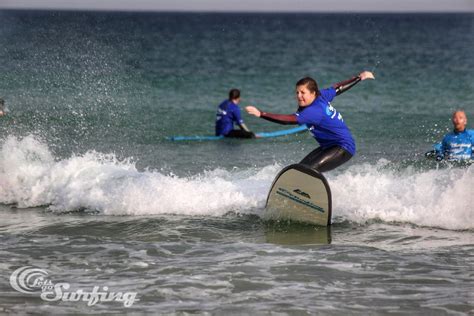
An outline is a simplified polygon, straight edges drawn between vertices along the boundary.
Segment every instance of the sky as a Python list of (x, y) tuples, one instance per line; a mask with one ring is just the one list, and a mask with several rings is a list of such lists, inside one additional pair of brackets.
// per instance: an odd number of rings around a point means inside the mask
[(0, 0), (0, 9), (55, 9), (78, 10), (108, 10), (131, 11), (180, 11), (251, 12), (474, 12), (474, 0), (329, 0), (211, 0)]

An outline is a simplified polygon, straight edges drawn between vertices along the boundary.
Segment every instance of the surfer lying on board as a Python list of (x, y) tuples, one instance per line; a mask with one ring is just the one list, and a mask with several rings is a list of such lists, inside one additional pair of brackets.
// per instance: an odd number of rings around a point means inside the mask
[[(215, 134), (217, 136), (222, 136), (234, 138), (255, 138), (255, 134), (249, 130), (242, 120), (241, 116), (240, 109), (238, 105), (240, 101), (240, 91), (237, 89), (232, 89), (229, 93), (229, 99), (222, 102), (218, 107), (216, 115)], [(234, 121), (240, 128), (240, 130), (234, 129)]]
[(441, 143), (435, 145), (436, 160), (460, 161), (467, 160), (474, 160), (474, 130), (470, 130), (466, 129), (467, 123), (467, 117), (465, 111), (461, 110), (455, 110), (452, 115), (453, 131), (445, 135)]
[(320, 172), (329, 171), (341, 165), (349, 160), (355, 153), (355, 143), (350, 131), (344, 122), (341, 114), (330, 103), (335, 97), (348, 90), (361, 81), (368, 79), (374, 79), (373, 74), (368, 71), (364, 71), (357, 76), (345, 81), (337, 83), (327, 89), (319, 90), (316, 82), (313, 78), (307, 77), (300, 80), (296, 83), (296, 98), (299, 106), (296, 113), (287, 115), (275, 114), (262, 111), (251, 105), (246, 107), (247, 112), (252, 115), (280, 124), (297, 124), (301, 125), (306, 124), (314, 137), (318, 142), (320, 146), (307, 155), (300, 163)]

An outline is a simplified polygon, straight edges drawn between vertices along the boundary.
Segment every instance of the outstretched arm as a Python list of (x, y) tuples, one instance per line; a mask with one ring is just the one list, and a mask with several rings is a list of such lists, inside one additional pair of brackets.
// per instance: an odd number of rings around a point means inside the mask
[(286, 125), (294, 124), (298, 124), (296, 115), (294, 114), (285, 115), (281, 114), (275, 114), (261, 111), (255, 107), (253, 106), (248, 106), (245, 108), (248, 113), (249, 114), (262, 118), (275, 123)]
[(336, 91), (336, 95), (339, 95), (348, 90), (354, 86), (361, 81), (368, 79), (375, 79), (373, 73), (368, 71), (364, 71), (357, 76), (347, 80), (337, 83), (334, 84), (333, 87)]

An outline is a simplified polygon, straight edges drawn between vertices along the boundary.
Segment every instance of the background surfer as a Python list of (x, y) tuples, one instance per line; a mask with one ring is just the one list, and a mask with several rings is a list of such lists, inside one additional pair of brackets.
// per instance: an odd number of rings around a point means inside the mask
[(5, 101), (1, 98), (0, 99), (0, 117), (6, 115), (5, 105)]
[(441, 143), (435, 145), (436, 159), (440, 160), (444, 159), (452, 161), (457, 161), (474, 159), (474, 130), (470, 130), (466, 129), (467, 123), (467, 118), (466, 113), (462, 110), (455, 110), (452, 115), (453, 131), (445, 135)]
[[(221, 136), (237, 138), (255, 138), (255, 134), (249, 130), (242, 120), (241, 116), (240, 109), (238, 105), (240, 101), (240, 91), (237, 89), (232, 89), (229, 93), (229, 99), (222, 102), (218, 107), (216, 115), (215, 136)], [(234, 122), (238, 124), (241, 130), (234, 130)]]
[(368, 79), (374, 79), (373, 74), (368, 71), (364, 71), (357, 76), (345, 81), (337, 83), (327, 89), (319, 90), (316, 82), (313, 78), (307, 77), (300, 80), (296, 83), (296, 98), (299, 106), (296, 112), (288, 115), (274, 114), (262, 111), (255, 107), (250, 105), (246, 107), (246, 111), (250, 114), (280, 124), (297, 124), (301, 125), (306, 124), (314, 137), (318, 142), (320, 146), (307, 155), (300, 163), (320, 172), (329, 171), (341, 165), (349, 160), (356, 152), (355, 142), (351, 134), (349, 129), (344, 122), (342, 116), (330, 103), (335, 97), (348, 90), (361, 81)]

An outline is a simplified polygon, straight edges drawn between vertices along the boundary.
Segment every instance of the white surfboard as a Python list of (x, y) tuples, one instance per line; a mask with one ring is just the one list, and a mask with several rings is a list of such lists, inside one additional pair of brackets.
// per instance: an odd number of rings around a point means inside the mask
[(265, 211), (264, 218), (270, 220), (288, 220), (325, 226), (330, 225), (331, 221), (332, 204), (330, 188), (327, 181), (321, 173), (299, 164), (294, 164), (284, 168), (276, 177), (268, 194)]

